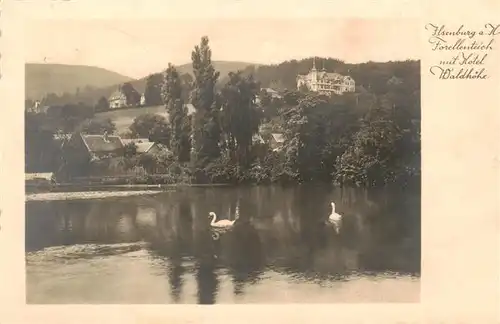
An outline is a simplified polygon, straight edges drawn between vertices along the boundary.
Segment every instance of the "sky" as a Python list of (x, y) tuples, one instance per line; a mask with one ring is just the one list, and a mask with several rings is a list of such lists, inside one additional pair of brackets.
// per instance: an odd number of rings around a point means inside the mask
[(189, 63), (191, 59), (191, 52), (202, 36), (208, 35), (212, 52), (212, 59), (218, 61), (235, 61), (265, 64), (279, 63), (286, 60), (307, 58), (312, 56), (337, 58), (349, 63), (413, 59), (418, 59), (420, 52), (420, 33), (418, 21), (409, 19), (307, 19), (281, 20), (271, 19), (177, 20), (37, 20), (33, 20), (25, 29), (25, 61), (31, 63), (53, 63), (98, 66), (134, 78), (139, 78), (165, 69), (169, 62), (178, 65)]

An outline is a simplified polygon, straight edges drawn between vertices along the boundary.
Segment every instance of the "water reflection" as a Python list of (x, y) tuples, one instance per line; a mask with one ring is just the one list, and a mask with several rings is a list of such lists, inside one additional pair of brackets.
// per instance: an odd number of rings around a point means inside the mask
[[(135, 197), (95, 200), (36, 202), (26, 202), (26, 248), (28, 256), (28, 268), (36, 266), (37, 251), (56, 246), (71, 246), (85, 244), (112, 244), (144, 242), (138, 249), (145, 249), (152, 260), (160, 266), (172, 303), (191, 302), (185, 291), (195, 287), (197, 304), (213, 304), (228, 298), (219, 295), (230, 278), (234, 298), (245, 295), (250, 288), (276, 272), (293, 280), (316, 282), (341, 280), (352, 273), (396, 272), (416, 274), (420, 273), (420, 195), (414, 193), (379, 191), (372, 192), (350, 188), (341, 190), (317, 186), (298, 186), (291, 188), (267, 187), (240, 188), (184, 189), (151, 197)], [(215, 211), (220, 219), (237, 219), (233, 229), (214, 240), (211, 234), (208, 215), (209, 211)], [(344, 225), (338, 236), (332, 228), (325, 225), (325, 220), (330, 213), (331, 200), (336, 202), (338, 212), (344, 215)], [(129, 253), (131, 249), (107, 249), (107, 255)]]

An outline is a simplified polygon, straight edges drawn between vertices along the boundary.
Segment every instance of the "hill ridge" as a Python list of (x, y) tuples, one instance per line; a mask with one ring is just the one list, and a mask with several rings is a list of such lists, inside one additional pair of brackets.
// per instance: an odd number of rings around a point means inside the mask
[(108, 69), (96, 66), (80, 65), (74, 65), (58, 63), (35, 63), (27, 62), (25, 65), (25, 82), (26, 86), (25, 93), (25, 97), (31, 99), (40, 99), (50, 93), (61, 95), (65, 93), (74, 94), (78, 89), (83, 90), (86, 88), (98, 88), (134, 80), (133, 78), (129, 77)]

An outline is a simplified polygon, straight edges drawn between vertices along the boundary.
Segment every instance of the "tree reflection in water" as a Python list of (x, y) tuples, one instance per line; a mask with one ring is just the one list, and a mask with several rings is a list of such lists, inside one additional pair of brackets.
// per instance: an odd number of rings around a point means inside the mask
[[(341, 189), (318, 186), (298, 186), (289, 188), (271, 187), (229, 188), (192, 188), (163, 193), (156, 197), (135, 197), (81, 201), (27, 202), (26, 207), (26, 251), (33, 251), (52, 246), (82, 244), (111, 244), (127, 242), (147, 242), (146, 250), (153, 260), (161, 266), (168, 281), (171, 300), (176, 303), (182, 302), (187, 278), (193, 277), (197, 292), (197, 302), (201, 304), (216, 304), (221, 277), (231, 277), (235, 297), (244, 294), (246, 286), (258, 284), (263, 273), (273, 271), (310, 280), (321, 278), (340, 278), (354, 271), (396, 271), (412, 273), (420, 273), (420, 194), (400, 192), (372, 192), (350, 188)], [(223, 219), (234, 219), (238, 213), (238, 218), (232, 230), (214, 241), (211, 234), (208, 215), (211, 210)], [(335, 201), (339, 212), (345, 216), (341, 233), (337, 235), (324, 222), (330, 212), (330, 201)]]

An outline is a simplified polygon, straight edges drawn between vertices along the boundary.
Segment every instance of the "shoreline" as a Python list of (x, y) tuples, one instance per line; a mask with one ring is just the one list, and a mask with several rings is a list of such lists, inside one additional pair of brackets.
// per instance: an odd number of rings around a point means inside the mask
[[(41, 186), (31, 185), (25, 185), (25, 192), (28, 193), (55, 192), (71, 192), (71, 188), (72, 189), (83, 190), (87, 189), (92, 190), (123, 189), (162, 189), (184, 187), (231, 187), (235, 185), (229, 184), (186, 184), (182, 183), (170, 184), (96, 184), (74, 183), (60, 183), (62, 184), (57, 184)], [(63, 190), (65, 189), (70, 189), (70, 190)]]
[(253, 183), (249, 182), (241, 183), (177, 183), (155, 184), (138, 184), (122, 183), (110, 184), (86, 182), (63, 183), (41, 184), (25, 184), (25, 194), (50, 193), (59, 193), (81, 191), (81, 192), (90, 191), (127, 191), (150, 190), (165, 191), (170, 189), (187, 188), (230, 188), (260, 186), (271, 186), (276, 185), (288, 187), (289, 186), (297, 186), (314, 184), (323, 186), (328, 185), (336, 187), (355, 187), (368, 189), (385, 188), (392, 188), (396, 187), (401, 188), (413, 188), (415, 189), (420, 187), (420, 181), (413, 181), (405, 183), (390, 183), (380, 186), (361, 186), (353, 184), (342, 184), (317, 181), (315, 182), (303, 182), (285, 183), (273, 182)]
[(25, 193), (25, 203), (35, 201), (39, 202), (42, 201), (54, 201), (77, 200), (103, 199), (110, 198), (123, 198), (137, 196), (156, 195), (165, 191), (139, 190), (140, 191), (80, 191), (52, 192)]

